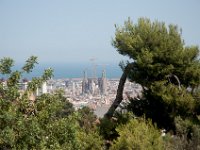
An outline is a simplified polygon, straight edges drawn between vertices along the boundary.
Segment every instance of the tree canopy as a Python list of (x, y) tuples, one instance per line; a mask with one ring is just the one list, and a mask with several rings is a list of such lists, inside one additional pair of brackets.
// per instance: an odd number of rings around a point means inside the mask
[[(142, 18), (134, 25), (130, 20), (126, 21), (123, 27), (116, 27), (115, 39), (113, 41), (113, 46), (118, 49), (116, 50), (121, 54), (130, 58), (134, 62), (134, 66), (130, 69), (129, 78), (138, 83), (148, 88), (156, 81), (166, 80), (168, 82), (172, 75), (176, 75), (180, 81), (181, 85), (188, 87), (194, 88), (198, 86), (200, 82), (200, 66), (198, 57), (199, 55), (199, 50), (197, 46), (185, 46), (184, 41), (181, 36), (182, 30), (177, 27), (179, 26), (172, 25), (166, 26), (165, 23), (156, 21), (152, 22), (148, 19)], [(173, 84), (177, 84), (177, 82), (173, 82)]]
[[(129, 80), (141, 84), (143, 88), (143, 98), (146, 98), (146, 103), (152, 107), (156, 107), (162, 105), (168, 106), (166, 111), (171, 112), (170, 115), (189, 115), (194, 113), (195, 106), (195, 102), (194, 91), (197, 90), (200, 82), (200, 65), (198, 57), (199, 55), (199, 50), (197, 46), (185, 46), (184, 41), (181, 37), (182, 30), (177, 27), (178, 26), (172, 25), (166, 26), (165, 23), (156, 21), (152, 22), (148, 19), (144, 18), (140, 18), (136, 24), (133, 24), (130, 19), (124, 23), (124, 26), (120, 27), (116, 27), (115, 37), (113, 40), (113, 45), (117, 50), (121, 54), (129, 57), (132, 62), (127, 62), (128, 69), (125, 65), (124, 69)], [(164, 114), (162, 113), (156, 112), (159, 114)], [(157, 117), (163, 117), (162, 115)]]
[[(0, 149), (6, 150), (11, 149), (67, 149), (71, 150), (78, 149), (103, 149), (103, 141), (97, 130), (89, 130), (89, 126), (87, 132), (85, 130), (87, 126), (84, 122), (87, 117), (89, 122), (91, 120), (84, 113), (85, 118), (81, 118), (81, 113), (75, 111), (72, 104), (68, 102), (66, 98), (63, 95), (61, 91), (59, 91), (53, 94), (44, 94), (35, 98), (34, 100), (30, 99), (30, 95), (34, 93), (36, 89), (41, 87), (41, 84), (51, 78), (53, 71), (52, 69), (46, 69), (41, 77), (36, 77), (32, 78), (32, 80), (28, 82), (28, 87), (26, 91), (21, 92), (18, 85), (21, 80), (23, 73), (30, 73), (37, 62), (37, 57), (31, 56), (26, 62), (22, 70), (13, 71), (12, 67), (15, 61), (10, 58), (2, 58), (0, 61), (0, 74), (7, 74), (7, 79), (0, 82)], [(91, 111), (89, 117), (93, 118), (94, 115)], [(85, 112), (84, 110), (80, 110), (80, 112)]]
[[(44, 94), (35, 98), (34, 100), (30, 99), (30, 95), (34, 94), (37, 88), (40, 88), (43, 83), (52, 77), (54, 71), (50, 68), (45, 70), (41, 77), (34, 77), (28, 83), (27, 90), (20, 92), (18, 83), (22, 80), (23, 73), (30, 73), (37, 63), (37, 57), (31, 56), (26, 62), (21, 70), (13, 70), (14, 60), (6, 57), (0, 60), (0, 74), (7, 76), (6, 80), (0, 80), (0, 149), (77, 149), (171, 149), (199, 149), (200, 145), (200, 92), (199, 88), (200, 80), (200, 73), (199, 50), (198, 46), (186, 46), (182, 37), (182, 30), (175, 25), (171, 25), (167, 26), (165, 23), (156, 21), (153, 22), (146, 18), (141, 18), (135, 24), (129, 19), (125, 22), (123, 26), (116, 26), (115, 36), (112, 43), (119, 53), (129, 57), (129, 61), (120, 64), (123, 72), (119, 82), (116, 98), (104, 118), (98, 120), (91, 109), (84, 107), (76, 112), (72, 106), (63, 95), (62, 91), (58, 91), (52, 94)], [(133, 82), (139, 83), (143, 87), (142, 96), (135, 98), (130, 97), (129, 102), (127, 107), (128, 113), (123, 114), (115, 113), (116, 108), (118, 107), (123, 99), (123, 93), (124, 85), (127, 79)], [(163, 138), (161, 135), (161, 129), (166, 129), (167, 134)]]
[[(200, 110), (199, 112), (200, 104), (199, 106), (200, 98), (199, 96), (200, 92), (199, 88), (200, 82), (200, 71), (199, 50), (198, 46), (187, 46), (182, 38), (182, 30), (176, 25), (171, 24), (167, 26), (164, 22), (154, 21), (153, 22), (146, 18), (140, 18), (137, 23), (134, 23), (129, 19), (125, 22), (123, 26), (116, 26), (116, 32), (112, 44), (120, 54), (129, 57), (129, 61), (126, 63), (121, 63), (123, 72), (119, 84), (116, 98), (105, 116), (111, 118), (114, 114), (115, 110), (119, 105), (123, 99), (123, 90), (126, 79), (128, 79), (132, 82), (138, 83), (143, 87), (142, 97), (130, 98), (130, 103), (127, 108), (128, 110), (132, 112), (138, 117), (145, 116), (146, 119), (150, 118), (153, 122), (157, 124), (159, 128), (164, 128), (168, 131), (172, 130), (174, 134), (175, 134), (179, 137), (185, 137), (186, 143), (196, 143), (191, 141), (194, 137), (194, 132), (198, 132), (200, 120), (199, 121)], [(183, 142), (183, 138), (178, 139)], [(197, 141), (195, 147), (198, 147)], [(178, 134), (181, 130), (182, 134)], [(200, 138), (198, 135), (196, 139)], [(190, 121), (190, 124), (186, 123)]]

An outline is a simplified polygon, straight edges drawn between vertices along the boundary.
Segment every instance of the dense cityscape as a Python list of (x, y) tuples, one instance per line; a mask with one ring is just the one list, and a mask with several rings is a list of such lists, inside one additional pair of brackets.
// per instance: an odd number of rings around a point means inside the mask
[[(104, 69), (102, 72), (102, 76), (98, 78), (96, 77), (88, 77), (86, 71), (83, 71), (83, 78), (75, 78), (55, 79), (51, 79), (46, 82), (42, 84), (41, 88), (37, 89), (35, 95), (36, 96), (40, 96), (41, 94), (50, 93), (55, 93), (55, 91), (60, 90), (64, 91), (64, 95), (73, 105), (75, 109), (78, 109), (84, 107), (82, 106), (87, 106), (92, 109), (93, 109), (97, 116), (102, 117), (103, 115), (107, 110), (108, 109), (115, 99), (119, 82), (119, 79), (117, 78), (110, 79), (106, 78), (106, 72)], [(124, 99), (124, 104), (128, 102), (130, 97), (135, 98), (133, 97), (138, 97), (140, 96), (142, 91), (142, 87), (138, 84), (131, 82), (127, 81), (125, 84), (123, 97)], [(21, 80), (23, 81), (19, 83), (20, 89), (21, 91), (25, 91), (27, 88), (29, 80), (25, 79), (26, 80)]]
[(200, 150), (200, 32), (199, 27), (200, 1), (175, 1), (171, 0), (165, 1), (154, 0), (150, 1), (65, 1), (41, 0), (43, 1), (25, 0), (15, 1), (0, 0), (0, 98), (0, 150)]

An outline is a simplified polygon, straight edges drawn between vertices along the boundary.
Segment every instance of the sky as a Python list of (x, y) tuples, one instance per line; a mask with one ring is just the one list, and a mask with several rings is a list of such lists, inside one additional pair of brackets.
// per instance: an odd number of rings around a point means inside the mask
[(167, 24), (175, 24), (182, 28), (182, 35), (186, 45), (200, 45), (200, 0), (126, 0), (45, 0), (0, 0), (0, 58), (7, 57), (11, 57), (17, 62), (24, 62), (29, 56), (33, 55), (38, 56), (39, 62), (46, 63), (78, 63), (89, 62), (92, 57), (98, 62), (118, 62), (122, 60), (127, 60), (128, 58), (120, 55), (112, 45), (111, 42), (115, 34), (115, 24), (119, 25), (123, 25), (124, 21), (130, 17), (133, 22), (137, 22), (138, 18), (143, 17), (150, 18), (153, 22), (154, 20), (163, 21)]

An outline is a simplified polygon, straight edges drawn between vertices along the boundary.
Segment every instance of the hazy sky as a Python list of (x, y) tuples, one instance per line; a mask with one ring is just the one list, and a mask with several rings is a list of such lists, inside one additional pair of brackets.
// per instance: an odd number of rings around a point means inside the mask
[(89, 62), (89, 59), (93, 57), (97, 59), (98, 62), (117, 62), (123, 59), (126, 60), (126, 57), (121, 57), (111, 45), (111, 41), (115, 31), (114, 24), (123, 25), (123, 23), (129, 16), (135, 23), (139, 17), (146, 17), (155, 20), (163, 21), (167, 24), (171, 23), (176, 24), (183, 29), (183, 37), (185, 40), (186, 44), (192, 45), (190, 44), (200, 45), (200, 0), (97, 0), (17, 0), (0, 0), (0, 52), (1, 58), (5, 56), (14, 58), (18, 62), (22, 62), (31, 55), (35, 55), (39, 57), (39, 62), (49, 62), (53, 63), (60, 62), (64, 63), (71, 62)]

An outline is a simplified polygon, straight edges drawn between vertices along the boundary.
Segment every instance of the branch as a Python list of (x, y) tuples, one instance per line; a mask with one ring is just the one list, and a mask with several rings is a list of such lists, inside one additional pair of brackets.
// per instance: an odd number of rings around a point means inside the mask
[(176, 75), (172, 74), (171, 74), (167, 76), (170, 83), (171, 83), (171, 82), (170, 78), (173, 77), (175, 78), (178, 84), (179, 88), (180, 91), (181, 87), (181, 84), (179, 79)]
[(129, 63), (125, 68), (123, 73), (120, 79), (117, 91), (117, 94), (115, 99), (113, 103), (107, 112), (104, 116), (104, 117), (111, 118), (113, 115), (117, 107), (119, 106), (123, 99), (123, 95), (124, 85), (126, 81), (128, 74), (129, 73), (131, 68), (133, 65), (133, 63)]

